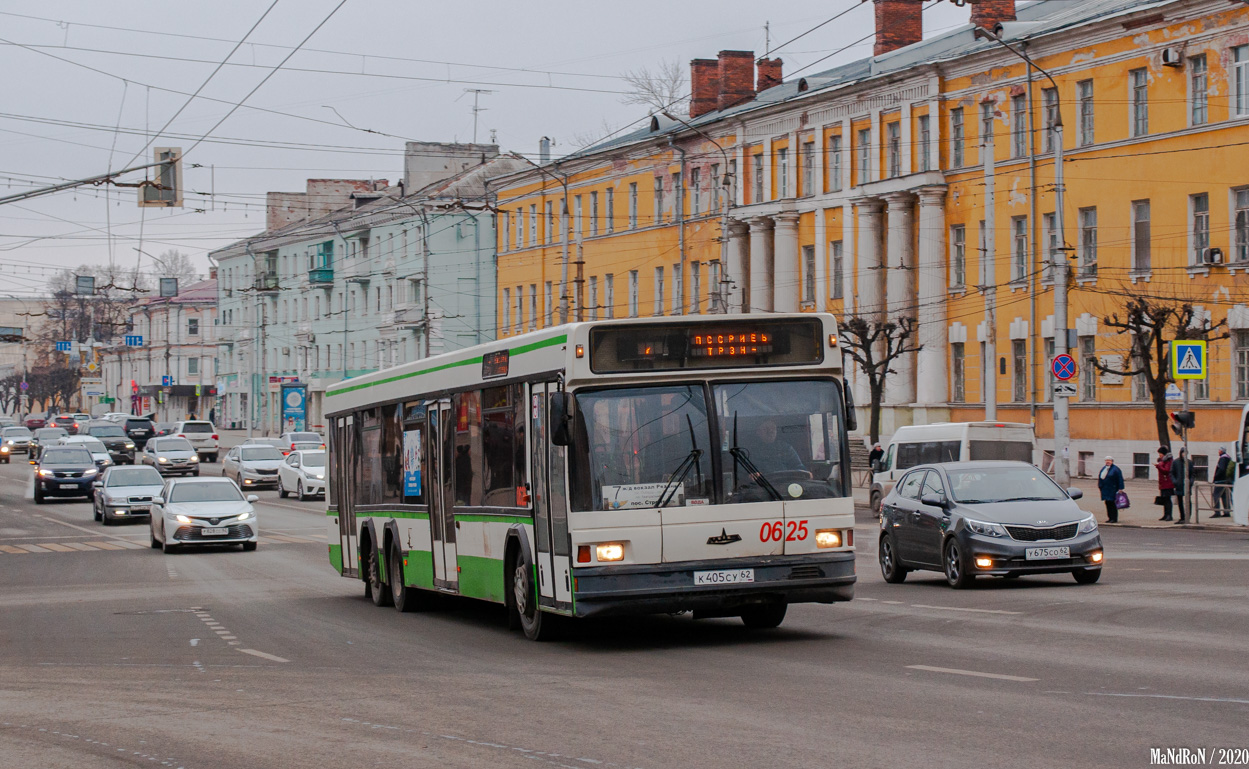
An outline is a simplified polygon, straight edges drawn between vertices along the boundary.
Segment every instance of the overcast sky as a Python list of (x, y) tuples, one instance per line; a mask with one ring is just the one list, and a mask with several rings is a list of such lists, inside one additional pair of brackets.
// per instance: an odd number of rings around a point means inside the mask
[[(149, 145), (189, 148), (209, 129), (212, 135), (185, 156), (186, 207), (179, 209), (138, 209), (135, 189), (85, 188), (0, 207), (0, 293), (37, 293), (53, 271), (82, 264), (154, 264), (135, 249), (157, 255), (172, 247), (190, 254), (205, 273), (209, 251), (264, 228), (264, 192), (302, 189), (307, 177), (401, 178), (403, 140), (472, 141), (472, 87), (493, 92), (480, 95), (478, 141), (490, 141), (492, 130), (503, 150), (535, 154), (540, 136), (554, 137), (556, 155), (645, 116), (645, 108), (621, 104), (622, 72), (677, 59), (687, 71), (690, 58), (713, 57), (721, 49), (765, 50), (765, 22), (774, 47), (849, 8), (846, 15), (780, 50), (787, 80), (790, 74), (872, 33), (873, 3), (856, 0), (790, 0), (781, 4), (735, 0), (511, 3), (348, 0), (290, 60), (218, 128), (213, 126), (332, 12), (340, 0), (279, 0), (221, 71), (204, 81), (269, 7), (271, 0), (214, 0), (210, 2), (140, 2), (136, 0), (0, 0), (0, 71), (6, 72), (0, 110), (0, 195), (151, 161)], [(969, 10), (941, 1), (925, 12), (925, 33), (932, 34), (966, 22)], [(815, 65), (804, 74), (871, 54), (871, 39)], [(182, 108), (163, 136), (153, 137)]]

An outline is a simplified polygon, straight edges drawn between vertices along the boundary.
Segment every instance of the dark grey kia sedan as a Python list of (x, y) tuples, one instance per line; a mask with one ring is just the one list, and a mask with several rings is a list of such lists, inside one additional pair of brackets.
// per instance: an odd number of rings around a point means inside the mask
[(980, 575), (1013, 578), (1023, 575), (1069, 572), (1081, 584), (1095, 583), (1100, 577), (1104, 554), (1095, 517), (1074, 504), (1083, 494), (1078, 488), (1064, 490), (1038, 468), (1022, 461), (949, 462), (918, 466), (902, 477), (882, 503), (878, 557), (885, 581), (900, 584), (911, 570), (941, 570), (952, 587), (966, 588)]

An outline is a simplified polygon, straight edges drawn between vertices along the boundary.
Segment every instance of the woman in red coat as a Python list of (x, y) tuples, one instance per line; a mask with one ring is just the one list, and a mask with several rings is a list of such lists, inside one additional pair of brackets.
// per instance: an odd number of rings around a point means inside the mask
[(1160, 521), (1172, 521), (1172, 497), (1175, 493), (1175, 488), (1171, 473), (1173, 458), (1167, 446), (1160, 446), (1157, 451), (1159, 459), (1155, 464), (1158, 474), (1158, 485), (1164, 513)]

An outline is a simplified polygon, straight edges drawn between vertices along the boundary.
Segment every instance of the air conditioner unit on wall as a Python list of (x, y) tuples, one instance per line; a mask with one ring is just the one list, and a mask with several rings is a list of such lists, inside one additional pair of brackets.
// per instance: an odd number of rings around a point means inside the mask
[(1202, 263), (1206, 265), (1216, 265), (1223, 264), (1224, 260), (1224, 255), (1221, 249), (1217, 248), (1205, 248), (1202, 253)]
[(1176, 67), (1183, 67), (1183, 58), (1181, 52), (1178, 48), (1164, 48), (1162, 51), (1162, 62), (1165, 66)]

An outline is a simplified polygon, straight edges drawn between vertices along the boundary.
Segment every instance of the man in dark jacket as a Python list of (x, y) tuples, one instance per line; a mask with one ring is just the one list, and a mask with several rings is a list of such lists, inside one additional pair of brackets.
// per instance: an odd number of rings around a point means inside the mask
[(1180, 524), (1188, 524), (1185, 508), (1185, 499), (1191, 483), (1191, 461), (1188, 456), (1186, 449), (1181, 448), (1179, 456), (1171, 465), (1170, 473), (1176, 497), (1179, 516), (1175, 523)]
[(1104, 466), (1099, 473), (1098, 480), (1098, 486), (1101, 498), (1105, 505), (1109, 523), (1117, 523), (1118, 509), (1116, 504), (1117, 494), (1124, 489), (1124, 480), (1123, 475), (1111, 456), (1106, 456)]
[(880, 443), (875, 443), (869, 454), (869, 465), (874, 471), (875, 467), (875, 463), (883, 457), (884, 451)]
[(1212, 505), (1214, 509), (1212, 517), (1216, 518), (1223, 517), (1230, 517), (1231, 511), (1231, 487), (1233, 482), (1231, 469), (1232, 465), (1230, 455), (1220, 446), (1218, 459), (1214, 471), (1213, 480), (1215, 484), (1212, 496)]

